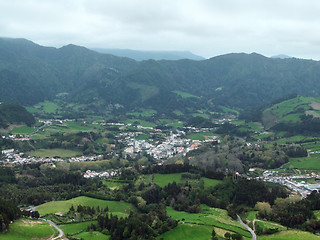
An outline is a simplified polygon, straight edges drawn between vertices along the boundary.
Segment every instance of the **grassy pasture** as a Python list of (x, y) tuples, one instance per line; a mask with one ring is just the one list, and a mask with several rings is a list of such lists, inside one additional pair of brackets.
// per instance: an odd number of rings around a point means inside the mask
[(83, 196), (81, 196), (79, 197), (64, 201), (56, 201), (48, 202), (38, 206), (37, 209), (39, 212), (41, 216), (43, 216), (47, 214), (54, 214), (58, 212), (65, 213), (67, 213), (72, 205), (76, 208), (76, 206), (80, 205), (85, 206), (105, 208), (107, 205), (110, 213), (123, 217), (127, 216), (129, 214), (130, 210), (134, 210), (133, 206), (131, 204), (123, 202), (113, 201), (109, 201), (92, 198), (87, 197)]
[(210, 117), (208, 114), (202, 113), (193, 113), (192, 116), (195, 117), (201, 117), (207, 119), (211, 118)]
[(47, 223), (43, 221), (39, 220), (35, 220), (27, 219), (21, 218), (23, 219), (16, 220), (14, 223), (10, 224), (10, 228), (8, 232), (4, 234), (0, 232), (0, 239), (3, 240), (30, 240), (43, 239), (47, 239), (57, 234), (57, 231)]
[(111, 180), (113, 179), (111, 178), (107, 179), (102, 181), (104, 185), (110, 188), (111, 189), (117, 189), (121, 187), (122, 185), (127, 184), (127, 183), (115, 180)]
[(172, 92), (182, 97), (183, 98), (200, 98), (198, 96), (185, 92), (179, 91), (177, 90)]
[(161, 239), (162, 238), (166, 240), (177, 240), (175, 239), (192, 240), (196, 239), (199, 240), (206, 240), (211, 239), (211, 235), (213, 228), (212, 226), (197, 225), (189, 224), (179, 224), (177, 227), (172, 230), (165, 233), (157, 237), (157, 239)]
[(274, 105), (263, 112), (263, 120), (264, 124), (268, 127), (274, 126), (276, 123), (281, 122), (299, 122), (300, 120), (300, 116), (304, 115), (306, 110), (307, 111), (309, 110), (313, 107), (311, 107), (311, 102), (315, 100), (315, 98), (309, 97), (304, 97), (298, 96), (300, 97), (293, 98)]
[(184, 115), (183, 112), (182, 112), (179, 110), (174, 110), (173, 113), (177, 116), (183, 116)]
[(192, 140), (198, 140), (202, 141), (205, 140), (205, 136), (211, 137), (213, 136), (217, 136), (217, 135), (213, 133), (206, 132), (204, 133), (196, 133), (188, 135), (186, 137)]
[[(163, 187), (169, 184), (174, 182), (179, 183), (185, 183), (187, 180), (191, 185), (194, 184), (199, 184), (199, 180), (191, 179), (181, 179), (182, 173), (174, 173), (172, 174), (154, 174), (153, 176), (154, 180), (153, 178), (154, 183), (161, 187)], [(141, 175), (138, 180), (137, 178), (136, 185), (140, 185), (142, 182), (146, 184), (148, 184), (152, 182), (152, 175), (150, 174), (148, 175)], [(201, 180), (205, 181), (204, 182), (204, 186), (207, 187), (214, 186), (222, 182), (219, 180), (211, 179), (202, 177)]]
[(61, 228), (65, 234), (76, 234), (86, 230), (89, 225), (90, 227), (92, 223), (93, 224), (97, 225), (97, 221), (90, 221), (88, 222), (84, 222), (68, 224), (59, 225), (59, 228)]
[(92, 231), (94, 232), (89, 233), (91, 232), (83, 232), (74, 236), (75, 237), (80, 238), (78, 239), (91, 240), (106, 240), (110, 239), (110, 236), (105, 235), (100, 232), (96, 231)]
[(64, 125), (68, 127), (70, 133), (71, 132), (88, 131), (92, 130), (93, 127), (85, 124), (83, 122), (69, 121), (68, 123), (67, 121)]
[(127, 115), (131, 115), (137, 117), (150, 117), (157, 113), (157, 111), (152, 109), (141, 109), (141, 111), (127, 113)]
[(256, 216), (258, 213), (258, 211), (253, 211), (249, 212), (249, 213), (247, 217), (248, 220), (252, 222), (255, 218), (256, 220)]
[(146, 121), (138, 119), (128, 119), (124, 121), (127, 124), (132, 124), (136, 122), (140, 125), (144, 127), (154, 127), (157, 125), (151, 122)]
[(90, 161), (72, 162), (70, 164), (70, 170), (77, 171), (75, 170), (85, 171), (91, 169), (89, 170), (99, 171), (104, 169), (108, 169), (112, 166), (111, 165), (109, 160), (100, 160), (96, 161)]
[(60, 107), (56, 104), (54, 102), (46, 101), (44, 102), (42, 102), (35, 105), (34, 108), (38, 110), (42, 110), (47, 113), (55, 113)]
[(268, 221), (256, 220), (256, 225), (259, 225), (262, 229), (273, 228), (277, 228), (282, 231), (282, 230), (286, 230), (286, 227), (283, 226), (277, 223), (272, 222)]
[(319, 240), (319, 236), (313, 235), (313, 234), (309, 232), (305, 232), (296, 230), (289, 230), (287, 231), (281, 231), (281, 232), (270, 235), (259, 236), (259, 240), (298, 240), (302, 240), (306, 239), (311, 240)]
[(223, 112), (228, 113), (234, 114), (237, 115), (239, 114), (239, 112), (233, 109), (223, 106), (219, 106), (219, 107)]
[(309, 157), (294, 158), (290, 158), (290, 163), (285, 167), (291, 167), (301, 169), (320, 170), (320, 154), (313, 154)]
[(141, 134), (136, 137), (134, 138), (137, 140), (147, 140), (151, 137), (150, 136), (149, 134)]
[(202, 209), (203, 209), (202, 213), (189, 213), (181, 211), (177, 211), (171, 208), (172, 207), (167, 207), (167, 215), (172, 217), (173, 219), (178, 220), (187, 224), (212, 226), (210, 228), (216, 227), (227, 230), (227, 231), (236, 232), (246, 237), (251, 237), (251, 234), (246, 230), (236, 221), (232, 220), (227, 214), (226, 210), (219, 209), (215, 208), (210, 208), (204, 205), (201, 205)]
[(301, 141), (306, 141), (311, 139), (313, 138), (303, 136), (301, 135), (298, 135), (294, 136), (286, 138), (282, 138), (276, 141), (278, 145), (279, 144), (294, 143)]
[(12, 134), (18, 134), (25, 135), (30, 134), (36, 131), (36, 129), (31, 127), (25, 126), (20, 126), (22, 127), (17, 127), (13, 128), (10, 132)]
[(303, 147), (311, 151), (320, 151), (320, 142), (318, 141), (311, 141), (313, 142), (303, 143), (302, 145)]
[(64, 149), (60, 149), (56, 148), (58, 149), (38, 149), (34, 151), (28, 152), (27, 153), (28, 155), (38, 157), (44, 158), (47, 157), (51, 158), (57, 156), (64, 158), (72, 157), (82, 155), (82, 152), (72, 150)]

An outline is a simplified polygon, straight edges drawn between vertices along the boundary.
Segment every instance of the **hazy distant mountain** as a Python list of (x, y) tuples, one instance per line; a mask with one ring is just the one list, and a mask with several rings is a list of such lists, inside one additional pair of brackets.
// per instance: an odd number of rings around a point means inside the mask
[(186, 51), (142, 51), (126, 49), (109, 49), (95, 48), (91, 50), (93, 50), (102, 53), (110, 54), (121, 57), (127, 57), (133, 59), (137, 61), (150, 60), (148, 59), (157, 60), (179, 60), (183, 59), (198, 60), (205, 60), (205, 58), (194, 54), (190, 52)]
[(275, 58), (284, 59), (293, 58), (293, 57), (286, 55), (282, 54), (278, 54), (280, 55), (271, 56), (271, 58)]
[(269, 58), (255, 53), (251, 54), (228, 54), (201, 61), (188, 60), (168, 61), (137, 61), (127, 58), (98, 53), (82, 47), (70, 45), (58, 49), (40, 46), (24, 39), (0, 39), (0, 101), (15, 102), (25, 105), (33, 104), (45, 100), (59, 99), (68, 103), (72, 102), (86, 106), (92, 111), (119, 109), (128, 110), (141, 107), (156, 109), (160, 112), (172, 112), (178, 109), (182, 111), (192, 111), (192, 109), (214, 109), (221, 105), (241, 109), (258, 106), (287, 95), (294, 93), (304, 96), (320, 96), (320, 62), (316, 61), (291, 58), (286, 60)]

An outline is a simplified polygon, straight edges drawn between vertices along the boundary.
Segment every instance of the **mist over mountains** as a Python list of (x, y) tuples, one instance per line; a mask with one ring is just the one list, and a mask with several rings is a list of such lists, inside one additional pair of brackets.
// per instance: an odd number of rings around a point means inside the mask
[(142, 51), (127, 49), (109, 49), (97, 48), (93, 48), (94, 51), (107, 54), (110, 54), (121, 57), (127, 57), (133, 59), (137, 61), (150, 60), (150, 59), (155, 60), (179, 60), (183, 59), (198, 60), (205, 60), (205, 58), (194, 54), (190, 52), (186, 51)]
[[(152, 108), (162, 112), (168, 112), (179, 109), (185, 111), (194, 108), (214, 109), (218, 106), (225, 106), (240, 109), (245, 109), (255, 107), (293, 93), (306, 96), (320, 96), (320, 63), (316, 61), (291, 58), (282, 59), (278, 58), (268, 58), (256, 53), (249, 54), (239, 53), (222, 55), (206, 60), (195, 61), (187, 59), (172, 61), (164, 60), (158, 61), (152, 60), (138, 61), (128, 58), (99, 53), (80, 46), (68, 45), (58, 49), (50, 47), (44, 47), (24, 39), (18, 39), (0, 38), (0, 101), (13, 102), (25, 105), (32, 105), (45, 100), (61, 99), (62, 101), (94, 105), (103, 108), (119, 105), (125, 110), (143, 107)], [(196, 97), (183, 97), (179, 92), (191, 94)]]

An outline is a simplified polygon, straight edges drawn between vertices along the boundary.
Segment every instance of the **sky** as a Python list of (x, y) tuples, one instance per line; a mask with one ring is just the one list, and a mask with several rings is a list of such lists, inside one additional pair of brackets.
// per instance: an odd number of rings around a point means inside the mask
[(61, 47), (68, 44), (74, 44), (91, 48), (110, 48), (144, 50), (190, 51), (207, 58), (229, 53), (237, 53), (241, 52), (250, 53), (254, 52), (269, 56), (284, 54), (299, 58), (320, 60), (320, 0), (315, 0), (0, 0), (0, 37), (25, 38), (43, 46)]

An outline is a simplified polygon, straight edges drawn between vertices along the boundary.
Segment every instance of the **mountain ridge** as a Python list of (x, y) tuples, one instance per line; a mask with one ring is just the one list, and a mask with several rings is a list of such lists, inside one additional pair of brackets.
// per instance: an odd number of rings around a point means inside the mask
[[(27, 40), (7, 40), (0, 38), (0, 82), (2, 87), (0, 91), (0, 101), (11, 101), (26, 105), (31, 105), (44, 100), (53, 100), (61, 93), (66, 93), (64, 101), (85, 104), (93, 104), (101, 109), (108, 105), (120, 104), (126, 110), (142, 107), (154, 109), (161, 112), (171, 112), (177, 109), (187, 110), (198, 108), (215, 110), (221, 105), (233, 108), (244, 109), (255, 107), (293, 93), (305, 96), (320, 96), (320, 83), (317, 78), (320, 74), (320, 62), (293, 58), (287, 59), (272, 59), (256, 53), (247, 54), (243, 53), (235, 53), (227, 54), (200, 61), (184, 59), (175, 61), (163, 60), (159, 61), (153, 60), (138, 61), (128, 58), (99, 53), (86, 48), (70, 44), (61, 48), (44, 47)], [(200, 97), (191, 99), (181, 97), (173, 91), (180, 91)]]
[(201, 56), (197, 55), (196, 55), (191, 52), (187, 51), (145, 51), (141, 50), (123, 49), (93, 48), (91, 49), (97, 52), (106, 54), (110, 54), (121, 57), (127, 57), (133, 59), (137, 61), (142, 61), (151, 59), (154, 60), (179, 60), (183, 59), (198, 60), (203, 60), (207, 59)]

